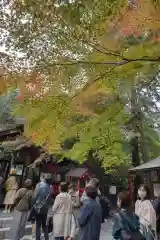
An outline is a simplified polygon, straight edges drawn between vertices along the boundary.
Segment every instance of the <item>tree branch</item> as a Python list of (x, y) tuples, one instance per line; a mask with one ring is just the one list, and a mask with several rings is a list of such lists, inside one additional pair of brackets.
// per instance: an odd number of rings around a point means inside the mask
[(139, 58), (131, 59), (124, 57), (122, 58), (125, 60), (121, 61), (105, 61), (101, 62), (91, 61), (84, 61), (82, 60), (78, 61), (62, 62), (55, 62), (48, 65), (53, 66), (70, 66), (79, 64), (82, 65), (107, 65), (122, 66), (129, 63), (134, 62), (144, 61), (145, 62), (160, 62), (160, 57), (156, 58), (143, 57)]
[(113, 67), (107, 71), (106, 71), (102, 74), (98, 75), (96, 78), (89, 82), (79, 91), (73, 96), (71, 97), (69, 101), (65, 104), (60, 113), (59, 117), (61, 117), (61, 116), (65, 110), (69, 105), (72, 101), (74, 99), (84, 91), (88, 89), (92, 84), (96, 82), (102, 78), (103, 78), (115, 68), (115, 66)]
[[(65, 22), (61, 16), (57, 16), (67, 28), (72, 36), (73, 36), (73, 38), (79, 42), (79, 41), (83, 43), (89, 45), (87, 46), (91, 47), (98, 52), (99, 52), (105, 55), (109, 55), (120, 58), (120, 59), (125, 60), (125, 59), (119, 52), (112, 50), (109, 49), (99, 43), (95, 42), (91, 42), (93, 41), (87, 39), (79, 38), (72, 28)], [(82, 29), (82, 26), (81, 27)], [(84, 30), (85, 32), (85, 29)]]

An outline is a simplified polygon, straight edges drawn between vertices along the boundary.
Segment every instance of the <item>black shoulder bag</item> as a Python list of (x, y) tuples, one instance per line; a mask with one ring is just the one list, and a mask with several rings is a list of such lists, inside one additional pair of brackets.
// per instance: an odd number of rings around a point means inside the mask
[[(140, 231), (133, 226), (124, 215), (124, 214), (120, 212), (118, 215), (119, 219), (119, 223), (122, 230), (121, 231), (121, 239), (124, 240), (146, 240), (146, 238), (142, 235)], [(125, 229), (125, 225), (127, 226)]]

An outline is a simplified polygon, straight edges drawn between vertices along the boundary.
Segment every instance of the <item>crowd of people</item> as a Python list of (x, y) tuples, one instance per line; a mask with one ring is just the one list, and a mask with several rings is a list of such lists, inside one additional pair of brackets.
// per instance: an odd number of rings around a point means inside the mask
[[(41, 230), (43, 230), (45, 240), (49, 240), (49, 232), (53, 231), (54, 240), (100, 240), (101, 223), (104, 221), (103, 216), (103, 208), (101, 202), (101, 194), (99, 190), (99, 181), (95, 178), (90, 179), (81, 197), (73, 184), (69, 185), (65, 182), (60, 182), (59, 193), (54, 199), (54, 194), (51, 187), (51, 182), (52, 178), (50, 174), (45, 174), (43, 178), (36, 186), (37, 187), (33, 190), (32, 180), (28, 179), (24, 182), (24, 187), (19, 189), (15, 194), (13, 200), (12, 207), (14, 207), (14, 212), (13, 214), (14, 218), (9, 235), (9, 240), (19, 240), (23, 238), (25, 231), (26, 222), (31, 221), (33, 228), (32, 230), (35, 235), (34, 239), (39, 240), (41, 239)], [(149, 188), (144, 185), (140, 185), (138, 192), (138, 198), (134, 206), (133, 205), (128, 192), (122, 192), (118, 194), (117, 206), (118, 210), (114, 217), (114, 222), (112, 235), (114, 239), (125, 240), (153, 240), (158, 238), (159, 226), (158, 222), (160, 211), (160, 204), (159, 195), (155, 200), (151, 201), (150, 197)]]
[[(89, 239), (97, 240), (99, 239), (102, 219), (102, 211), (101, 206), (98, 199), (98, 179), (92, 179), (87, 185), (84, 193), (81, 199), (74, 185), (69, 185), (65, 182), (60, 182), (59, 193), (54, 199), (54, 194), (51, 187), (52, 177), (50, 174), (45, 174), (43, 178), (36, 186), (36, 187), (33, 191), (33, 185), (31, 179), (27, 179), (24, 183), (24, 187), (15, 192), (13, 199), (12, 205), (10, 205), (14, 210), (13, 214), (14, 220), (13, 220), (9, 234), (9, 240), (18, 240), (22, 239), (25, 233), (25, 228), (27, 221), (31, 222), (33, 226), (33, 235), (35, 231), (35, 238), (33, 239), (40, 240), (41, 238), (41, 230), (43, 230), (45, 240), (49, 240), (49, 221), (53, 222), (52, 223), (53, 229), (52, 229), (55, 240), (74, 240), (78, 239), (83, 240), (91, 240)], [(8, 210), (8, 206), (5, 209), (6, 212)]]

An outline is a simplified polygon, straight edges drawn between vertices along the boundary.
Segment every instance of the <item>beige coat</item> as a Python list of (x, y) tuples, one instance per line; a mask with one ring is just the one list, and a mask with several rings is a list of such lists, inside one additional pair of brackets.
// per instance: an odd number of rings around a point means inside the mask
[(56, 198), (52, 209), (53, 213), (53, 220), (54, 236), (57, 237), (62, 237), (66, 238), (70, 236), (71, 234), (73, 235), (75, 234), (70, 232), (72, 232), (72, 203), (71, 196), (67, 193), (60, 193)]
[(141, 201), (142, 200), (137, 200), (135, 206), (135, 213), (139, 218), (141, 226), (142, 225), (147, 228), (149, 227), (147, 226), (151, 226), (153, 230), (156, 230), (156, 214), (151, 202), (152, 201), (147, 200)]
[(4, 200), (4, 204), (7, 205), (12, 205), (14, 202), (14, 197), (18, 189), (18, 184), (15, 177), (13, 176), (12, 176), (6, 181), (5, 185), (6, 183), (6, 190), (9, 192), (7, 192)]

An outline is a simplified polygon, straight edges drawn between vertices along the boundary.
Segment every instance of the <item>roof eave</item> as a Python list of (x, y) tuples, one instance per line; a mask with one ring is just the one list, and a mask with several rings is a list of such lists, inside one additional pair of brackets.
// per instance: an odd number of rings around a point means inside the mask
[(151, 171), (155, 170), (160, 169), (160, 167), (152, 167), (154, 168), (150, 168), (136, 169), (130, 169), (129, 172), (130, 173), (140, 172), (145, 171), (146, 172), (147, 171)]

